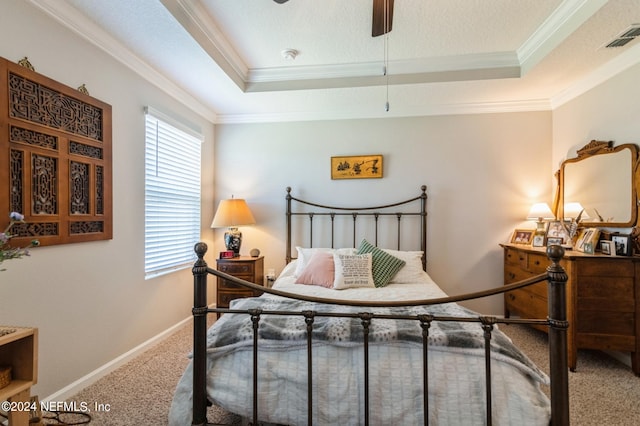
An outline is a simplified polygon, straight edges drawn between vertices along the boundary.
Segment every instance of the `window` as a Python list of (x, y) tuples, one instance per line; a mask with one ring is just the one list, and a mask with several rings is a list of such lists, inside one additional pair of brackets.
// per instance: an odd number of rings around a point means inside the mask
[(145, 172), (145, 274), (147, 278), (191, 266), (196, 259), (193, 247), (200, 240), (201, 154), (202, 135), (148, 107), (146, 111)]

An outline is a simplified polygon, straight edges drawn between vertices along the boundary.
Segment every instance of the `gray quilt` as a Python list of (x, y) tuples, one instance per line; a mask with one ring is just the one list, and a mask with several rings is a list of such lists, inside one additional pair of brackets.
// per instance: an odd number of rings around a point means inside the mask
[[(401, 308), (371, 308), (321, 304), (281, 298), (262, 298), (236, 299), (231, 308), (244, 310), (257, 309), (264, 311), (294, 312), (311, 311), (326, 313), (356, 313), (367, 312), (379, 315), (396, 315), (417, 316), (423, 314), (429, 314), (438, 317), (458, 317), (478, 318), (478, 314), (453, 303), (426, 307), (416, 306)], [(479, 322), (469, 322), (433, 321), (429, 329), (428, 346), (474, 349), (485, 349), (484, 332)], [(288, 347), (296, 342), (306, 345), (307, 329), (303, 316), (286, 316), (262, 315), (258, 326), (259, 345), (279, 346), (279, 342)], [(351, 346), (360, 345), (364, 339), (364, 330), (360, 318), (345, 318), (318, 316), (314, 318), (313, 333), (313, 341), (327, 343), (339, 346)], [(253, 326), (250, 316), (243, 314), (227, 314), (219, 326), (209, 331), (208, 342), (209, 349), (214, 351), (225, 351), (253, 343)], [(370, 326), (369, 335), (369, 342), (409, 342), (422, 343), (422, 329), (418, 320), (373, 319)], [(528, 368), (541, 377), (545, 377), (544, 373), (513, 345), (510, 339), (494, 326), (491, 338), (491, 353), (502, 355)]]

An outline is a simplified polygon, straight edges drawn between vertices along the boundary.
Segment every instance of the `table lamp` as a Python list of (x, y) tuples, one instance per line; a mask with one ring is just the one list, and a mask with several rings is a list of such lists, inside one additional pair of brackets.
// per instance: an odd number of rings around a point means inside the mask
[(551, 210), (547, 203), (535, 203), (531, 208), (527, 216), (527, 220), (537, 220), (537, 225), (536, 234), (542, 233), (543, 235), (545, 232), (545, 227), (544, 220), (548, 220), (555, 219), (555, 216)]
[(239, 256), (242, 239), (242, 233), (238, 230), (238, 226), (255, 225), (255, 220), (247, 204), (244, 199), (235, 199), (232, 195), (232, 199), (222, 200), (219, 204), (211, 225), (212, 228), (220, 228), (225, 227), (229, 229), (225, 232), (224, 238), (226, 249), (233, 252), (235, 257)]

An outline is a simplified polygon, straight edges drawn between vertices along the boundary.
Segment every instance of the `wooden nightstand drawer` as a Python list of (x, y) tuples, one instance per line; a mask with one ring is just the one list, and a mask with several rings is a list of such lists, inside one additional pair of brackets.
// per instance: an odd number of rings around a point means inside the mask
[[(262, 286), (264, 285), (264, 257), (237, 257), (229, 259), (217, 259), (217, 269), (234, 277)], [(217, 282), (217, 307), (224, 308), (228, 308), (231, 301), (238, 298), (258, 296), (263, 293), (246, 288), (224, 279), (218, 277)]]
[[(246, 287), (236, 284), (228, 280), (219, 279), (218, 284), (218, 289), (220, 290), (241, 291), (252, 291)], [(246, 277), (238, 276), (237, 278), (247, 281), (252, 282), (252, 277)]]
[(251, 277), (253, 274), (254, 268), (254, 264), (245, 262), (237, 263), (222, 263), (218, 265), (218, 270), (225, 273), (239, 277), (240, 274)]

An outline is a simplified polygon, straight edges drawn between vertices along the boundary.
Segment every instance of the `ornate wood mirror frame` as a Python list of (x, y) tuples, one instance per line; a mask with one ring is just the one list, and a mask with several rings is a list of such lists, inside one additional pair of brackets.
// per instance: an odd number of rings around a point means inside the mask
[(582, 226), (601, 227), (633, 227), (637, 224), (638, 211), (637, 207), (638, 199), (638, 146), (634, 144), (625, 144), (614, 147), (613, 142), (597, 141), (593, 140), (583, 148), (577, 151), (577, 157), (565, 160), (561, 166), (558, 179), (557, 218), (565, 218), (564, 205), (571, 202), (579, 202), (588, 216), (581, 221)]

